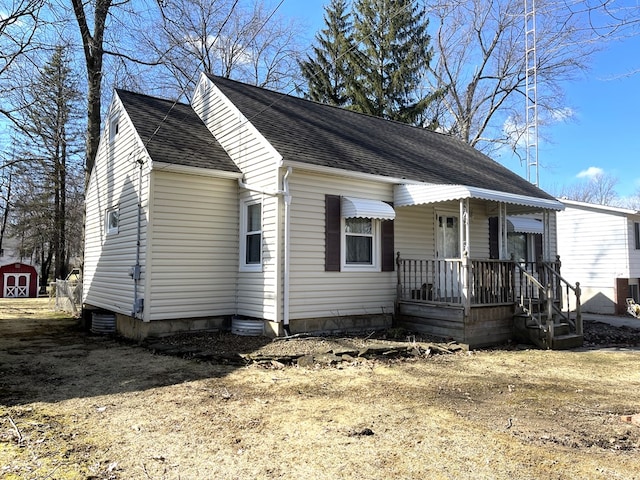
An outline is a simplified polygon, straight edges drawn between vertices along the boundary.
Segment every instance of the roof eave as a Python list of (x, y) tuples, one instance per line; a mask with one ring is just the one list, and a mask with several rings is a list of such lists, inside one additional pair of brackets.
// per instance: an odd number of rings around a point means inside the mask
[(241, 178), (243, 176), (242, 172), (235, 172), (216, 169), (190, 166), (176, 164), (158, 161), (152, 161), (152, 171), (160, 171), (196, 175), (210, 177), (233, 179), (233, 180)]

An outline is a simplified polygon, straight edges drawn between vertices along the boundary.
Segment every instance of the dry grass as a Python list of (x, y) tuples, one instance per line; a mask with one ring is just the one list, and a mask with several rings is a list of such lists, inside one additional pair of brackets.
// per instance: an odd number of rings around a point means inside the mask
[[(534, 350), (486, 351), (395, 361), (362, 360), (336, 367), (310, 368), (267, 368), (258, 365), (236, 368), (155, 355), (144, 349), (75, 331), (73, 320), (42, 314), (47, 304), (40, 300), (41, 313), (30, 314), (30, 305), (9, 307), (24, 312), (0, 323), (0, 477), (10, 479), (84, 479), (88, 478), (111, 479), (408, 479), (428, 477), (438, 479), (639, 479), (640, 426), (621, 421), (620, 415), (640, 413), (639, 351), (602, 350), (554, 352)], [(0, 303), (0, 318), (8, 319), (8, 303)]]

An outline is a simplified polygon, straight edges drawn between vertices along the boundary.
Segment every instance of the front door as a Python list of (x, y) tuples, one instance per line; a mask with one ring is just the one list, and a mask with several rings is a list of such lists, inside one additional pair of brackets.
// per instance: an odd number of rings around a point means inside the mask
[(23, 298), (29, 296), (29, 291), (30, 275), (21, 273), (5, 273), (4, 284), (5, 286), (3, 294), (4, 298)]
[(460, 230), (459, 215), (450, 213), (436, 213), (436, 232), (437, 282), (435, 289), (435, 296), (437, 300), (449, 302), (459, 302), (461, 298), (460, 272), (461, 264), (460, 241)]

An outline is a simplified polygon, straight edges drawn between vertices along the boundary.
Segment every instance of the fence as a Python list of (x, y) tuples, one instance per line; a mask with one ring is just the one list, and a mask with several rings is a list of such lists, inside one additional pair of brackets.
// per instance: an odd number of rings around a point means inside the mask
[(53, 284), (55, 290), (53, 293), (55, 297), (55, 309), (70, 312), (75, 315), (79, 313), (81, 308), (82, 294), (82, 283), (76, 280), (65, 280), (57, 279), (54, 285)]

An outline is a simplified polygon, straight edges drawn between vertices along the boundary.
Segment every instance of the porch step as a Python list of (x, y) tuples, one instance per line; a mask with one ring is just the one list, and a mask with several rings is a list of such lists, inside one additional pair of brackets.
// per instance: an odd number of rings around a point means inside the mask
[(530, 317), (525, 314), (518, 314), (514, 316), (514, 331), (516, 339), (524, 343), (529, 343), (543, 349), (562, 350), (580, 347), (583, 345), (583, 335), (578, 335), (571, 332), (570, 324), (563, 322), (554, 323), (554, 336), (551, 340), (551, 345), (548, 344), (546, 328), (546, 323), (543, 323), (542, 327), (533, 321)]
[(551, 348), (553, 350), (564, 350), (582, 347), (583, 345), (584, 339), (583, 335), (571, 334), (567, 334), (563, 335), (558, 335), (554, 336), (553, 341)]

